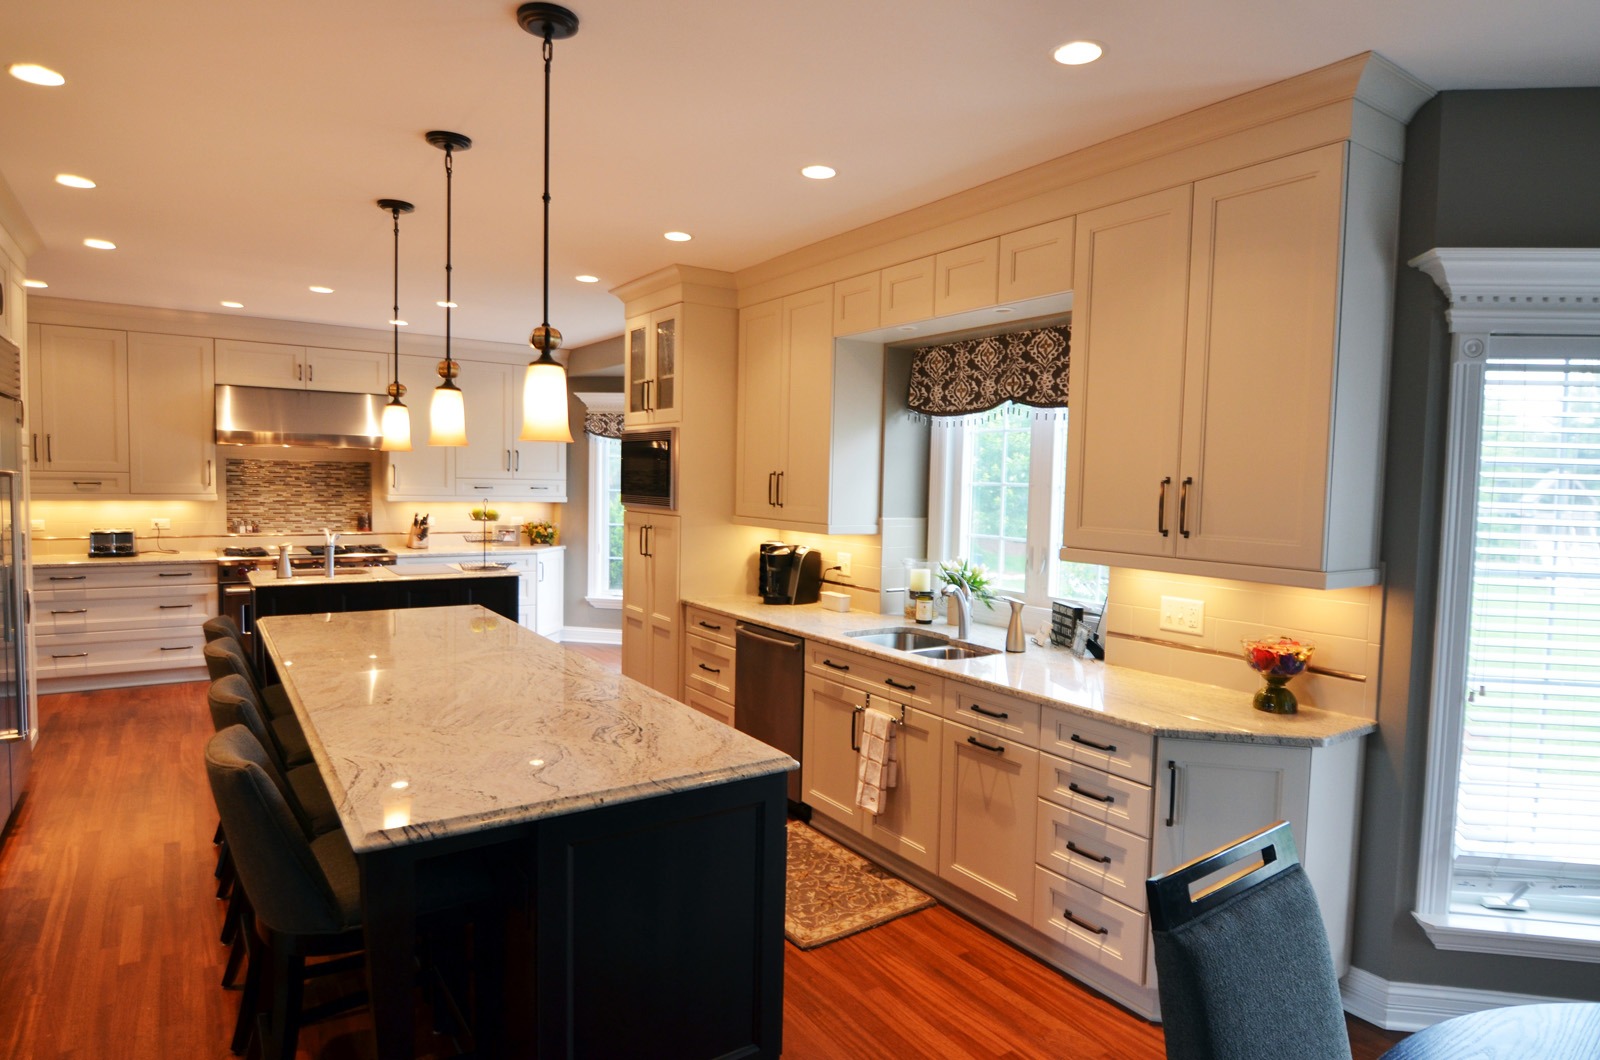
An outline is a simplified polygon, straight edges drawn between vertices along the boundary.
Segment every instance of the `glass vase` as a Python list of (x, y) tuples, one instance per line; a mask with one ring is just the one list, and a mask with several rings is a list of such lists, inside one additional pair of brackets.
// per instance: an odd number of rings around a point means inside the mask
[(1266, 684), (1253, 696), (1253, 706), (1260, 711), (1278, 714), (1293, 714), (1297, 712), (1297, 699), (1287, 686), (1290, 678), (1282, 675), (1264, 674)]

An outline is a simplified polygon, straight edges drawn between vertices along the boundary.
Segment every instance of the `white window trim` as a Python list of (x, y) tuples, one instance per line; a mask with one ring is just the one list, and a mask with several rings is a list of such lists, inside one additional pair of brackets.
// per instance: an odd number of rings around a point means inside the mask
[[(588, 556), (586, 576), (586, 602), (592, 607), (603, 610), (620, 610), (622, 606), (622, 590), (612, 592), (606, 584), (603, 543), (600, 530), (605, 525), (607, 510), (602, 477), (603, 468), (594, 436), (586, 435), (588, 447)], [(586, 393), (577, 395), (589, 411), (620, 413), (624, 411), (623, 395), (619, 393)]]
[(1466, 674), (1466, 618), (1471, 583), (1472, 539), (1485, 362), (1497, 337), (1600, 335), (1600, 251), (1581, 249), (1480, 249), (1440, 248), (1409, 262), (1435, 280), (1450, 302), (1446, 315), (1452, 335), (1449, 422), (1428, 749), (1415, 918), (1439, 949), (1600, 962), (1600, 925), (1555, 925), (1451, 907), (1453, 841)]

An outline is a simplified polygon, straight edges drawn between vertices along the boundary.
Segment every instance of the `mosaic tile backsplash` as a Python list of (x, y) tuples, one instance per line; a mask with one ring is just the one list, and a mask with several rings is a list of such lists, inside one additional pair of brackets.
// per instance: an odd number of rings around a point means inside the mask
[(372, 504), (371, 465), (363, 462), (289, 461), (230, 459), (226, 461), (226, 509), (229, 528), (241, 520), (258, 525), (263, 533), (318, 533), (324, 528), (347, 531), (357, 529), (358, 519), (370, 515)]

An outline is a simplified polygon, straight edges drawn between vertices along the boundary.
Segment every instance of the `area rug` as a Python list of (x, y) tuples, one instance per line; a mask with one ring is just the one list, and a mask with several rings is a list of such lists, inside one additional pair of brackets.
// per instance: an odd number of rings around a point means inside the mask
[(934, 905), (934, 899), (798, 821), (788, 821), (788, 855), (785, 937), (801, 949), (810, 949), (885, 923), (895, 918)]

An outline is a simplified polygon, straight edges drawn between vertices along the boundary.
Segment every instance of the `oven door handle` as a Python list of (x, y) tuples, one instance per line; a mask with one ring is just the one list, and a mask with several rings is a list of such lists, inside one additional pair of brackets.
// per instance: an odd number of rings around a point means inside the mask
[(248, 586), (226, 586), (223, 591), (224, 595), (230, 596), (243, 595), (247, 595), (252, 592), (252, 588)]

